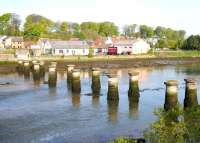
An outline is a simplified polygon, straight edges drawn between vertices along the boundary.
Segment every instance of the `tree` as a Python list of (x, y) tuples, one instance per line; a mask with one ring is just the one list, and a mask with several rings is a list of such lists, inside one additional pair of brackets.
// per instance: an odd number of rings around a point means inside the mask
[(62, 22), (60, 26), (60, 31), (63, 32), (67, 32), (68, 30), (69, 25), (68, 24), (67, 22)]
[(100, 23), (99, 30), (99, 35), (105, 37), (116, 35), (120, 34), (119, 33), (118, 28), (114, 23), (110, 22), (102, 22), (104, 23)]
[(173, 49), (177, 49), (177, 41), (175, 40), (167, 40), (167, 47)]
[(77, 23), (73, 23), (72, 26), (72, 32), (74, 37), (81, 38), (81, 33), (80, 30), (81, 32), (80, 28), (81, 29), (79, 24)]
[(31, 38), (37, 36), (39, 36), (36, 38), (43, 37), (47, 37), (47, 38), (49, 37), (49, 33), (51, 33), (52, 28), (55, 27), (55, 23), (49, 19), (46, 18), (42, 16), (34, 14), (30, 15), (26, 17), (26, 21), (24, 25), (24, 36), (27, 38)]
[(20, 16), (14, 13), (6, 13), (1, 16), (0, 17), (0, 34), (3, 35), (16, 36), (20, 35), (20, 27), (21, 21), (19, 17)]
[(167, 44), (165, 40), (164, 39), (160, 39), (160, 41), (159, 39), (155, 46), (157, 48), (162, 48), (160, 49), (167, 47)]
[(84, 22), (80, 25), (81, 29), (81, 33), (82, 39), (89, 39), (93, 40), (96, 39), (97, 35), (98, 37), (99, 25), (99, 24), (94, 22)]
[(141, 37), (147, 39), (145, 38), (149, 38), (153, 36), (154, 35), (154, 31), (153, 28), (145, 25), (141, 25), (140, 28), (140, 33)]
[(132, 37), (134, 34), (136, 30), (137, 25), (135, 24), (131, 24), (133, 25), (125, 25), (123, 29), (123, 32), (125, 36)]
[(182, 48), (186, 50), (200, 50), (200, 36), (198, 35), (193, 36), (195, 35), (193, 35), (191, 36), (184, 41)]
[(159, 38), (163, 38), (165, 35), (165, 28), (160, 26), (157, 26), (154, 32)]

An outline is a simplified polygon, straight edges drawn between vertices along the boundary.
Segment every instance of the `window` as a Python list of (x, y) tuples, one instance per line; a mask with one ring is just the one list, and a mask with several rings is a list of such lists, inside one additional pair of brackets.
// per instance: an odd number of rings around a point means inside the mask
[(83, 53), (85, 53), (85, 49), (83, 49)]
[(69, 53), (69, 50), (67, 48), (66, 53)]
[(127, 48), (126, 46), (125, 48)]
[(59, 50), (59, 54), (63, 54), (63, 50)]
[(133, 47), (128, 47), (131, 48)]

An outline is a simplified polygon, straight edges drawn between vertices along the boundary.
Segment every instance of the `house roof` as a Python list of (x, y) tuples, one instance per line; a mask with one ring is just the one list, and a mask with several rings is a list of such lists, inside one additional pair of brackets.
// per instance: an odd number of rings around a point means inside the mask
[(49, 41), (52, 47), (52, 48), (59, 49), (74, 49), (79, 48), (77, 49), (82, 48), (89, 48), (89, 46), (86, 41), (67, 41), (55, 40), (51, 40)]
[(7, 37), (8, 40), (10, 38), (12, 42), (23, 42), (23, 40), (24, 42), (23, 37), (11, 36), (12, 37)]
[(3, 35), (1, 36), (0, 37), (0, 42), (1, 42), (8, 37), (4, 35)]
[(116, 46), (131, 46), (138, 40), (121, 40), (119, 41), (112, 43)]

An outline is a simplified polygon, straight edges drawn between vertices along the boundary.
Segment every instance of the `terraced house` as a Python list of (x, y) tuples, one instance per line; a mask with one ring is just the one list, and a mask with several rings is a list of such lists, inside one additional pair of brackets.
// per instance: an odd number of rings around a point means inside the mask
[(23, 37), (20, 37), (12, 36), (10, 37), (6, 37), (4, 40), (4, 42), (5, 48), (9, 48), (18, 49), (25, 48), (24, 43)]
[(68, 56), (72, 55), (70, 56), (77, 55), (88, 55), (89, 53), (89, 46), (86, 41), (52, 41), (50, 42), (54, 50), (53, 50), (54, 55), (63, 55)]

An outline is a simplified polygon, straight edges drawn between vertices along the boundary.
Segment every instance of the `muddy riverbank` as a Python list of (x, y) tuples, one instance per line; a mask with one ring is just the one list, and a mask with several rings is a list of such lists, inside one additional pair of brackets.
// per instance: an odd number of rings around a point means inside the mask
[[(136, 67), (134, 68), (141, 67), (154, 67), (158, 66), (175, 65), (184, 65), (198, 63), (200, 62), (200, 57), (196, 57), (192, 58), (142, 58), (117, 60), (109, 60), (89, 61), (76, 61), (62, 60), (58, 60), (58, 70), (64, 70), (66, 69), (66, 65), (71, 64), (77, 65), (75, 66), (78, 68), (88, 68), (92, 67), (107, 68), (131, 68)], [(17, 62), (13, 62), (9, 63), (10, 62), (0, 63), (0, 72), (3, 73), (15, 72), (17, 64)], [(46, 68), (51, 61), (45, 61), (45, 64)]]

